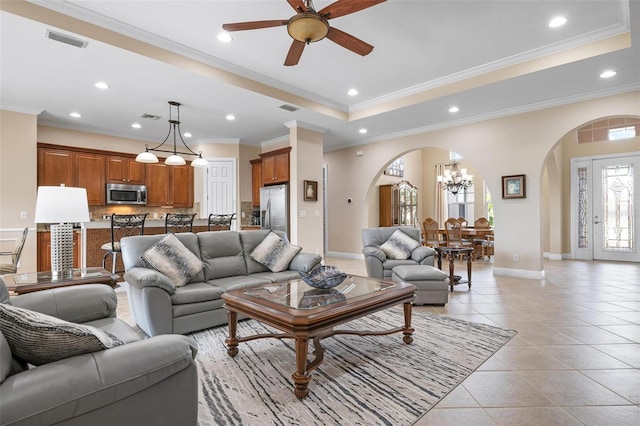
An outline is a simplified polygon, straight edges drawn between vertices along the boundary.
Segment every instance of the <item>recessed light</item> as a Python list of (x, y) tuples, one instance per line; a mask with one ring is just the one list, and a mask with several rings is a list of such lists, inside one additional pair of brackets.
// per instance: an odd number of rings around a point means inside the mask
[(349, 89), (347, 93), (348, 93), (348, 95), (352, 96), (356, 96), (358, 94), (358, 90), (353, 88), (351, 89)]
[(548, 26), (552, 28), (556, 28), (561, 26), (565, 24), (567, 22), (567, 18), (562, 16), (556, 16), (558, 17), (554, 17), (549, 23)]
[(139, 123), (133, 123), (131, 126), (132, 128), (139, 129), (142, 127)]
[(93, 85), (97, 88), (102, 90), (106, 90), (109, 89), (110, 86), (105, 82), (99, 81), (101, 82), (97, 82)]
[(229, 33), (225, 32), (222, 32), (217, 35), (217, 38), (220, 42), (227, 43), (232, 41), (232, 37)]
[(230, 114), (229, 114), (225, 117), (228, 121), (232, 121), (235, 120), (236, 117), (234, 115)]
[(365, 128), (361, 128), (359, 131), (360, 134), (365, 134), (367, 133), (367, 129)]
[(617, 72), (613, 70), (607, 70), (603, 72), (600, 75), (601, 78), (610, 78), (618, 74), (617, 73)]
[(448, 111), (451, 113), (455, 113), (459, 112), (459, 107), (455, 106), (451, 106), (453, 107), (450, 107)]
[(188, 132), (185, 132), (184, 135), (184, 137), (188, 138), (192, 137), (192, 134)]
[(81, 114), (77, 112), (71, 112), (69, 115), (74, 118), (81, 118)]

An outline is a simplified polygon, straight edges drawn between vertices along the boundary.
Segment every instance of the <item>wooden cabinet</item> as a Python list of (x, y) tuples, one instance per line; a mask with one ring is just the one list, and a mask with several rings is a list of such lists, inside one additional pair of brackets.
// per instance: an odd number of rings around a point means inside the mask
[[(37, 271), (51, 271), (51, 236), (49, 231), (37, 233)], [(81, 255), (80, 232), (74, 232), (73, 237), (73, 268), (79, 268), (81, 259), (80, 258)]]
[(146, 175), (147, 173), (147, 206), (193, 207), (193, 169), (190, 165), (178, 166), (168, 166), (162, 163), (156, 163), (152, 164), (147, 164)]
[(252, 167), (252, 206), (256, 207), (260, 207), (260, 189), (263, 185), (262, 178), (262, 160), (260, 159), (250, 160)]
[(260, 154), (262, 161), (262, 182), (264, 186), (274, 184), (286, 183), (289, 182), (290, 174), (290, 155), (291, 147), (287, 147), (282, 149)]
[(58, 149), (38, 149), (38, 186), (58, 186), (62, 183), (66, 186), (87, 188), (88, 205), (105, 205), (105, 155), (99, 154)]
[(380, 227), (399, 226), (418, 226), (419, 221), (417, 217), (417, 187), (406, 181), (402, 181), (398, 183), (390, 185), (382, 185), (379, 187), (380, 223)]
[(112, 156), (108, 156), (106, 160), (107, 164), (106, 168), (107, 172), (107, 182), (114, 183), (139, 184), (146, 184), (146, 168), (144, 163), (136, 162), (134, 157)]

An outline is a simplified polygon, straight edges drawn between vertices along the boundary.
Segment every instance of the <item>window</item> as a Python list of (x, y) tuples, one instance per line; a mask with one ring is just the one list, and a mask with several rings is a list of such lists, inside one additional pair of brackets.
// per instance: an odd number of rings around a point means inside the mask
[(495, 226), (494, 225), (494, 215), (493, 204), (490, 192), (486, 186), (485, 187), (485, 206), (486, 216), (489, 221), (491, 227)]
[(448, 217), (452, 217), (457, 218), (464, 217), (469, 223), (473, 223), (475, 219), (474, 210), (474, 189), (475, 183), (471, 187), (461, 191), (456, 194), (455, 195), (447, 191), (447, 205)]
[(384, 174), (392, 176), (403, 177), (404, 173), (404, 160), (401, 156), (400, 158), (398, 158), (394, 161), (385, 169)]
[(609, 141), (625, 139), (632, 138), (636, 136), (636, 126), (626, 126), (628, 127), (613, 128), (608, 130), (608, 139)]

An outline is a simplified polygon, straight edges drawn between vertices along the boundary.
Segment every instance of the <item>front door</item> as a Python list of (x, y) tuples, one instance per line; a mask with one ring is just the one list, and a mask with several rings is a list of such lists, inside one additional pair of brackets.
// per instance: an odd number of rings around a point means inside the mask
[(640, 239), (640, 172), (640, 156), (628, 156), (593, 160), (592, 166), (593, 176), (593, 258), (597, 260), (640, 261), (640, 250), (638, 246)]

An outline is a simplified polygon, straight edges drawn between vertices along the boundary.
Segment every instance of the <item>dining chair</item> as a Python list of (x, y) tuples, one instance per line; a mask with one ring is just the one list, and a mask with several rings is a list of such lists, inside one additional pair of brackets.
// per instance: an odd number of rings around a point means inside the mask
[(13, 250), (11, 251), (0, 252), (0, 256), (11, 256), (11, 263), (4, 263), (0, 264), (0, 275), (5, 274), (16, 273), (19, 260), (20, 260), (22, 250), (24, 246), (28, 232), (28, 227), (25, 227), (20, 238), (17, 242)]
[(208, 231), (219, 231), (230, 230), (232, 222), (235, 218), (236, 213), (228, 214), (213, 214), (213, 213), (209, 215), (208, 222)]
[(196, 213), (191, 214), (173, 213), (167, 213), (165, 219), (165, 234), (170, 232), (175, 233), (188, 232), (192, 232), (193, 223)]
[(430, 217), (423, 220), (422, 227), (424, 238), (424, 246), (434, 247), (438, 246), (440, 243), (439, 225), (437, 221)]
[(451, 247), (471, 247), (471, 243), (467, 241), (462, 238), (462, 231), (463, 227), (461, 221), (455, 218), (448, 218), (444, 225), (445, 230), (447, 238), (446, 246)]
[(125, 271), (116, 271), (117, 257), (118, 253), (121, 253), (120, 243), (120, 239), (124, 237), (136, 235), (143, 235), (145, 222), (147, 214), (141, 214), (119, 215), (115, 213), (111, 215), (111, 241), (106, 243), (101, 246), (101, 249), (106, 251), (103, 257), (102, 263), (102, 267), (106, 269), (106, 260), (110, 255), (112, 258), (112, 273), (114, 274)]
[(486, 249), (489, 243), (486, 232), (480, 232), (484, 230), (487, 231), (490, 229), (490, 224), (489, 220), (484, 217), (480, 217), (474, 221), (474, 229), (476, 232), (476, 234), (472, 241), (474, 249), (473, 258), (476, 259), (481, 258), (483, 261), (486, 254)]

